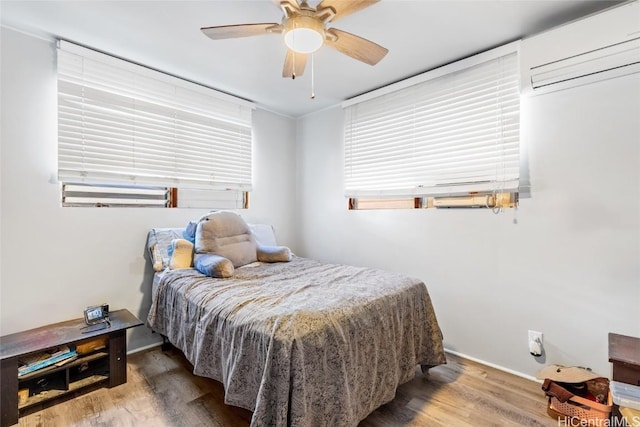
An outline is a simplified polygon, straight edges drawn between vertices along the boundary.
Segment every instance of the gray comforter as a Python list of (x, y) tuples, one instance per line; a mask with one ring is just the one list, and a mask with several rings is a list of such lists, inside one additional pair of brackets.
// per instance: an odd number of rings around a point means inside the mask
[(441, 334), (426, 287), (421, 281), (401, 274), (372, 269), (324, 263), (295, 257), (291, 263), (255, 264), (237, 269), (233, 279), (213, 279), (193, 270), (169, 270), (161, 280), (148, 317), (148, 325), (165, 336), (183, 352), (194, 367), (194, 374), (212, 378), (224, 383), (226, 403), (254, 411), (251, 426), (354, 426), (382, 404), (393, 399), (398, 385), (411, 379), (418, 364), (435, 365), (445, 363)]

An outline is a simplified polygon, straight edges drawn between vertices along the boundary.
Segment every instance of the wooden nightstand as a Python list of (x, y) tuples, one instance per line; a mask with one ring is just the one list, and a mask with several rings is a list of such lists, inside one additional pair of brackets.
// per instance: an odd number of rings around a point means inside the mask
[[(124, 309), (110, 312), (110, 327), (88, 332), (83, 318), (58, 323), (0, 337), (0, 385), (2, 392), (0, 399), (0, 426), (5, 427), (18, 423), (19, 412), (39, 405), (53, 403), (57, 400), (72, 397), (74, 393), (102, 386), (112, 387), (125, 383), (127, 379), (126, 329), (144, 324), (127, 310)], [(60, 366), (52, 366), (18, 377), (19, 360), (26, 356), (64, 345), (80, 346), (102, 337), (106, 339), (103, 348), (97, 348), (80, 355), (75, 359)], [(18, 402), (18, 389), (28, 389), (28, 398), (22, 403)]]

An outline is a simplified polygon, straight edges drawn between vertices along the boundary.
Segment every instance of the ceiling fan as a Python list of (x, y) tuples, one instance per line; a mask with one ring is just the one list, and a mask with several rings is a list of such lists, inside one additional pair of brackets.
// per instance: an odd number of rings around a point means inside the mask
[(273, 0), (283, 11), (282, 23), (265, 23), (230, 25), (206, 27), (200, 29), (206, 35), (213, 40), (254, 36), (273, 33), (284, 33), (284, 41), (288, 49), (283, 69), (283, 77), (289, 77), (294, 78), (303, 74), (306, 64), (308, 55), (319, 49), (323, 44), (351, 57), (370, 65), (375, 65), (388, 53), (387, 49), (371, 41), (335, 28), (326, 28), (329, 23), (377, 3), (380, 0), (323, 0), (314, 8), (309, 6), (306, 0), (299, 3), (295, 0)]

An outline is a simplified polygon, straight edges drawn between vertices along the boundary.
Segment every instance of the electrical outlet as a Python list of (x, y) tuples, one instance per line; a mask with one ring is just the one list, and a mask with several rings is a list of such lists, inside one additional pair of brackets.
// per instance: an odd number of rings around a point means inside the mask
[(528, 337), (529, 351), (532, 356), (538, 357), (542, 355), (543, 343), (543, 336), (542, 332), (535, 331), (529, 330), (528, 333)]

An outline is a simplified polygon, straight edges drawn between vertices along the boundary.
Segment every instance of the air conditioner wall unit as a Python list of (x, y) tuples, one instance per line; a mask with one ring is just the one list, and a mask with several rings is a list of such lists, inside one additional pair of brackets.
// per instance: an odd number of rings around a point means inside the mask
[(556, 28), (522, 41), (521, 48), (522, 93), (539, 94), (586, 84), (601, 80), (640, 72), (640, 1), (635, 0)]
[[(608, 78), (640, 72), (640, 38), (636, 38), (592, 51), (579, 54), (574, 56), (531, 68), (530, 78), (532, 87), (535, 90), (558, 84), (570, 84), (575, 83), (584, 84)], [(587, 79), (581, 82), (571, 82), (578, 79)]]

